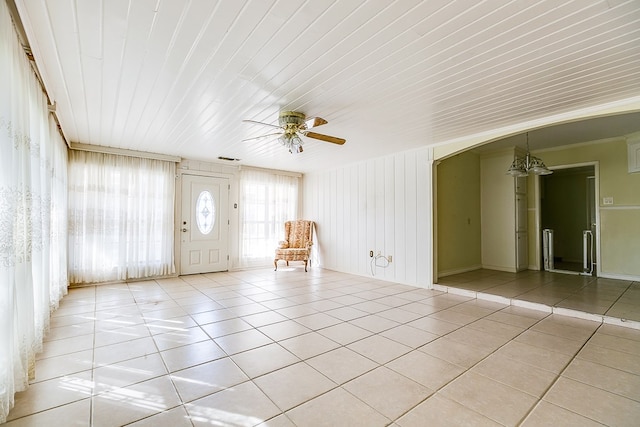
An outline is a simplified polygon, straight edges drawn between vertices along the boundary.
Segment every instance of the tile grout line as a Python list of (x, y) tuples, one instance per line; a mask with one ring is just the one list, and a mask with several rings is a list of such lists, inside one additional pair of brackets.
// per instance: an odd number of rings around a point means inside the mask
[[(280, 413), (273, 416), (267, 419), (262, 422), (266, 422), (269, 420), (282, 415), (289, 419), (289, 418), (286, 414), (286, 412), (312, 400), (329, 392), (341, 386), (338, 384), (333, 388), (319, 395), (311, 397), (311, 398), (293, 407), (286, 410), (282, 410), (264, 390), (253, 380), (261, 377), (293, 365), (288, 365), (260, 375), (253, 377), (251, 376), (236, 363), (232, 356), (235, 355), (244, 353), (253, 350), (264, 347), (268, 345), (275, 344), (284, 350), (296, 357), (299, 361), (293, 364), (300, 363), (306, 363), (304, 364), (329, 380), (335, 383), (334, 381), (327, 377), (321, 372), (317, 371), (314, 367), (308, 364), (305, 360), (301, 359), (296, 355), (292, 353), (286, 348), (281, 345), (278, 341), (274, 340), (267, 336), (273, 343), (266, 344), (239, 352), (238, 353), (230, 354), (225, 350), (221, 348), (225, 355), (237, 368), (247, 376), (246, 380), (236, 385), (244, 384), (250, 382), (263, 393), (266, 398), (277, 408), (280, 410)], [(182, 398), (178, 392), (178, 396), (180, 397), (181, 403), (179, 406), (185, 407), (185, 411), (189, 414), (189, 412), (185, 406), (185, 404), (216, 394), (225, 390), (219, 390), (210, 394), (196, 398), (188, 402), (184, 402)], [(263, 334), (256, 326), (249, 324), (252, 328), (246, 330), (254, 330)], [(267, 310), (261, 313), (273, 312), (277, 313), (276, 311), (265, 306)], [(208, 333), (203, 330), (209, 338), (209, 340), (217, 344), (214, 338), (210, 337)], [(239, 315), (234, 312), (237, 316), (233, 319), (242, 319), (243, 315)], [(198, 366), (209, 362), (203, 362), (203, 363), (195, 365), (193, 366)], [(197, 321), (196, 323), (200, 329), (202, 327)], [(222, 335), (225, 336), (233, 335), (234, 333)], [(225, 307), (222, 309), (230, 309), (230, 307)], [(259, 302), (255, 302), (252, 298), (255, 303), (261, 304)], [(259, 285), (258, 288), (263, 289)], [(289, 318), (286, 320), (294, 320)], [(192, 367), (185, 368), (183, 369), (188, 369)], [(301, 305), (299, 303), (295, 305)], [(311, 330), (314, 332), (316, 330)], [(193, 426), (193, 422), (191, 421), (191, 422)], [(240, 294), (238, 295), (245, 296)], [(156, 415), (154, 414), (149, 416)], [(246, 298), (252, 299), (248, 297)], [(172, 374), (168, 374), (169, 376)], [(175, 389), (175, 383), (174, 386)]]
[[(417, 351), (417, 349), (412, 349), (408, 352), (398, 356), (382, 364), (372, 359), (368, 358), (368, 357), (348, 348), (348, 345), (354, 344), (354, 343), (362, 341), (373, 336), (379, 335), (386, 339), (379, 332), (366, 331), (372, 332), (372, 335), (356, 340), (347, 344), (343, 344), (335, 341), (330, 338), (325, 336), (328, 339), (339, 344), (339, 347), (323, 352), (313, 356), (311, 358), (319, 356), (336, 350), (342, 348), (346, 349), (350, 351), (354, 351), (357, 354), (371, 361), (377, 365), (373, 368), (356, 376), (341, 384), (336, 383), (334, 380), (328, 377), (322, 372), (318, 370), (313, 366), (306, 362), (309, 359), (300, 359), (300, 362), (296, 363), (303, 363), (330, 381), (337, 385), (336, 386), (324, 392), (310, 398), (286, 410), (281, 412), (281, 414), (276, 415), (269, 419), (272, 419), (280, 415), (285, 415), (289, 420), (289, 418), (286, 414), (286, 412), (290, 411), (307, 403), (321, 396), (328, 394), (328, 393), (337, 389), (341, 389), (353, 397), (361, 402), (372, 410), (391, 422), (387, 425), (389, 425), (393, 423), (402, 416), (406, 413), (406, 412), (397, 417), (393, 420), (389, 418), (385, 415), (381, 413), (376, 409), (372, 407), (366, 402), (343, 387), (345, 383), (352, 381), (365, 375), (373, 371), (382, 367), (386, 367), (385, 365), (407, 354), (412, 351)], [(348, 323), (352, 320), (354, 320), (372, 315), (372, 313), (368, 313), (363, 316), (348, 320), (344, 320), (336, 318), (342, 322), (337, 324), (336, 325)], [(469, 301), (463, 301), (458, 303), (444, 309), (439, 310), (433, 313), (443, 311), (455, 306), (465, 303)], [(319, 333), (318, 331), (331, 327), (330, 325), (326, 327), (315, 330), (311, 331)], [(407, 305), (418, 301), (409, 301), (402, 306)], [(406, 378), (407, 377), (397, 372), (390, 368), (387, 368)], [(397, 326), (405, 325), (413, 320), (400, 324)], [(455, 329), (454, 331), (466, 326), (466, 324)], [(398, 308), (400, 307), (390, 307), (389, 310)], [(424, 299), (432, 298), (439, 295), (435, 295)], [(254, 383), (261, 391), (262, 389), (258, 385)], [(429, 315), (419, 317), (421, 318), (428, 317)], [(490, 313), (483, 317), (483, 318), (487, 316), (494, 313)], [(394, 327), (381, 331), (382, 332), (386, 331)], [(276, 372), (278, 369), (271, 372), (270, 373)], [(254, 378), (249, 378), (253, 382)], [(409, 378), (408, 379), (415, 382), (413, 379)], [(284, 346), (283, 348), (288, 351)], [(346, 307), (351, 305), (345, 305)], [(323, 311), (318, 313), (324, 313)], [(276, 344), (280, 344), (277, 341)], [(264, 375), (260, 375), (258, 378)], [(388, 311), (387, 309), (383, 311)], [(293, 318), (289, 320), (294, 320)], [(357, 326), (356, 324), (352, 326)], [(330, 315), (328, 316), (335, 317)], [(454, 332), (450, 331), (449, 333)], [(293, 355), (298, 357), (295, 354)], [(266, 375), (269, 373), (265, 373), (267, 374), (263, 374)], [(424, 400), (428, 399), (428, 397), (425, 399)], [(267, 421), (269, 420), (265, 420), (265, 422)], [(443, 295), (444, 294), (438, 294)], [(325, 300), (327, 299), (322, 299)], [(413, 319), (416, 320), (418, 319)], [(363, 329), (367, 330), (364, 328)], [(403, 343), (398, 343), (401, 344)], [(279, 368), (282, 369), (284, 368)], [(420, 403), (423, 401), (419, 402)]]
[[(558, 315), (567, 316), (566, 314), (559, 313), (555, 313), (552, 308), (552, 312), (550, 313), (545, 312), (547, 315), (537, 321), (509, 340), (475, 363), (460, 374), (451, 380), (434, 391), (434, 393), (430, 395), (396, 418), (396, 420), (400, 418), (412, 410), (421, 403), (433, 396), (439, 391), (456, 380), (461, 376), (468, 372), (476, 366), (481, 363), (489, 357), (494, 354), (506, 345), (522, 334), (526, 332), (542, 321), (547, 318), (549, 314), (554, 314)], [(530, 415), (534, 409), (538, 407), (540, 403), (549, 392), (551, 388), (555, 385), (564, 372), (568, 369), (569, 365), (574, 361), (579, 353), (599, 330), (602, 326), (603, 322), (600, 322), (600, 325), (596, 328), (582, 345), (577, 351), (565, 365), (561, 372), (557, 375), (553, 382), (549, 385), (544, 393), (532, 407), (520, 422), (521, 423), (525, 421)], [(428, 318), (430, 315), (451, 309), (451, 308), (459, 306), (473, 300), (471, 299), (466, 301), (462, 301), (452, 305), (445, 308), (441, 308), (438, 310), (433, 312), (426, 315), (420, 315), (419, 319), (414, 319), (407, 321), (398, 322), (397, 321), (398, 325), (376, 332), (365, 329), (372, 334), (368, 336), (343, 345), (339, 343), (339, 348), (345, 348), (352, 351), (356, 351), (348, 348), (347, 346), (374, 336), (380, 336), (385, 338), (382, 333), (399, 326), (409, 326), (408, 324), (416, 320), (424, 318)], [(370, 316), (378, 315), (382, 312), (389, 311), (397, 309), (402, 309), (402, 307), (415, 303), (424, 303), (424, 300), (431, 299), (439, 295), (434, 295), (429, 297), (416, 300), (409, 300), (405, 303), (400, 306), (390, 306), (383, 311), (369, 312), (363, 310), (363, 315), (348, 320), (344, 320), (337, 318), (336, 319), (341, 322), (337, 324), (350, 324), (354, 320)], [(93, 338), (91, 376), (92, 381), (94, 380), (95, 360), (96, 355), (95, 353), (96, 335), (98, 326), (97, 315), (97, 303), (95, 303), (95, 298), (98, 298), (95, 294), (97, 288), (94, 287), (94, 307), (93, 311), (94, 315), (93, 324)], [(459, 326), (455, 329), (444, 334), (429, 342), (432, 342), (449, 335), (459, 330), (488, 317), (495, 313), (499, 312), (503, 310), (508, 307), (503, 308), (484, 315), (480, 317), (469, 323)], [(350, 381), (360, 377), (380, 367), (385, 367), (385, 365), (399, 358), (428, 344), (426, 343), (417, 348), (410, 346), (411, 350), (396, 357), (388, 361), (383, 364), (373, 361), (377, 366), (368, 371), (357, 376), (349, 380)], [(180, 396), (178, 392), (175, 384), (171, 378), (171, 374), (168, 370), (167, 366), (163, 359), (161, 359), (168, 373), (161, 376), (167, 375), (172, 382), (173, 388), (180, 398), (180, 404), (171, 408), (168, 408), (162, 411), (150, 415), (140, 419), (145, 419), (163, 412), (176, 408), (180, 406), (184, 407), (185, 403)], [(342, 386), (348, 382), (347, 380), (344, 384), (337, 384), (337, 386), (306, 401), (299, 404), (294, 407), (287, 410), (288, 411), (318, 397), (338, 388), (342, 389), (353, 396), (357, 399), (361, 401), (358, 397), (352, 394)], [(140, 310), (139, 302), (137, 301), (133, 292), (132, 293), (127, 281), (127, 286), (133, 297), (137, 308), (140, 313), (143, 317), (143, 324), (148, 328), (149, 324), (148, 320), (144, 318), (144, 312)], [(342, 296), (346, 296), (355, 294), (363, 291), (360, 290), (354, 290), (353, 292), (347, 293), (343, 295), (324, 297), (320, 298), (319, 301), (329, 301), (333, 300)], [(200, 284), (192, 284), (185, 281), (185, 285), (188, 285), (191, 289), (196, 291), (205, 296), (208, 300), (215, 301), (215, 300), (206, 294), (204, 294), (202, 289), (195, 286)], [(413, 290), (408, 291), (404, 291), (397, 293), (392, 293), (369, 300), (370, 299), (365, 299), (365, 301), (375, 301), (382, 298), (396, 296), (405, 293), (412, 292)], [(243, 293), (238, 292), (238, 288), (239, 284), (234, 284), (234, 288), (233, 292), (238, 293), (242, 296), (251, 300), (257, 304), (261, 304), (261, 302), (257, 301)], [(90, 397), (90, 410), (89, 415), (90, 419), (90, 423), (93, 423), (93, 399), (94, 395), (92, 394)], [(307, 363), (306, 360), (301, 359), (296, 356), (300, 361), (295, 363), (304, 362), (308, 366), (318, 372), (333, 382), (334, 381), (327, 377), (325, 375), (318, 371), (312, 366)], [(272, 285), (269, 286), (269, 288), (264, 288), (261, 286), (255, 285), (251, 285), (254, 287), (262, 290), (265, 292), (273, 292), (268, 289), (273, 289)], [(338, 303), (342, 305), (339, 307), (334, 308), (336, 309), (346, 307), (351, 307), (360, 303), (353, 303), (347, 304)], [(157, 344), (153, 338), (153, 335), (148, 331), (150, 336), (153, 341), (158, 354), (161, 353)], [(284, 348), (280, 343), (281, 340), (276, 340), (270, 339), (276, 344), (277, 344), (286, 351), (290, 353), (288, 349)], [(162, 290), (172, 301), (176, 302), (176, 300), (168, 294), (166, 289), (160, 286)], [(290, 284), (294, 287), (284, 289), (292, 289), (290, 290), (306, 287), (295, 284)], [(272, 309), (266, 306), (265, 307), (267, 310), (263, 313), (267, 313), (269, 312), (273, 313), (277, 312), (276, 309)], [(313, 329), (306, 333), (314, 332), (318, 332), (320, 330), (328, 328), (329, 326), (319, 329)], [(245, 315), (234, 313), (235, 317), (234, 318), (242, 319)], [(247, 375), (248, 380), (241, 382), (244, 383), (249, 381), (253, 381), (255, 379)], [(323, 313), (335, 318), (335, 316), (326, 313), (326, 311), (317, 311), (317, 313)], [(286, 417), (285, 411), (281, 411), (280, 414), (276, 415), (272, 418), (282, 415)], [(306, 302), (297, 302), (294, 306), (304, 305)], [(283, 298), (288, 299), (288, 297), (280, 295), (274, 293), (274, 295), (278, 295), (278, 298)], [(202, 325), (196, 321), (196, 327), (202, 329)], [(256, 326), (251, 325), (252, 329), (261, 332)], [(230, 355), (225, 351), (223, 350), (227, 358), (232, 359)], [(332, 349), (314, 356), (315, 357), (319, 355), (323, 354), (336, 349)], [(288, 318), (286, 315), (288, 321), (289, 320), (296, 322), (295, 318)], [(283, 368), (279, 368), (264, 374), (265, 375)], [(186, 315), (192, 318), (193, 313), (186, 313)], [(210, 341), (216, 342), (213, 338), (209, 337), (205, 332)], [(477, 293), (474, 299), (479, 300), (483, 300), (482, 298), (478, 298)], [(242, 352), (236, 353), (238, 354), (249, 351), (254, 349), (249, 349)], [(228, 285), (220, 285), (220, 287), (228, 288)], [(400, 374), (404, 377), (410, 379), (408, 380), (414, 381), (413, 379)], [(364, 403), (378, 413), (379, 412), (364, 402)], [(228, 307), (221, 307), (220, 309), (228, 310)], [(628, 291), (631, 285), (628, 285), (625, 291)], [(624, 292), (618, 296), (618, 301), (624, 293)], [(389, 338), (387, 338), (395, 342), (397, 342), (400, 344), (404, 344)], [(322, 285), (320, 284), (316, 285), (313, 285), (312, 288)], [(239, 366), (238, 367), (243, 373), (244, 371)], [(244, 282), (248, 285), (250, 285), (250, 282)], [(489, 419), (491, 419), (481, 414), (480, 414), (484, 417)], [(309, 293), (313, 294), (316, 293), (312, 291)], [(256, 347), (257, 348), (263, 347), (265, 345)], [(359, 284), (353, 284), (352, 286), (356, 286)], [(327, 339), (333, 341), (332, 339), (327, 337)], [(417, 315), (421, 313), (419, 313), (412, 313)], [(254, 378), (258, 378), (263, 375), (258, 376)], [(275, 322), (274, 324), (281, 323), (279, 322)], [(182, 307), (179, 303), (178, 307)], [(419, 327), (415, 329), (421, 330)], [(231, 360), (234, 364), (235, 364), (235, 361)], [(493, 380), (496, 381), (500, 383), (501, 381)], [(157, 286), (160, 284), (156, 282)], [(450, 294), (455, 295), (454, 292)], [(373, 289), (372, 292), (376, 292)], [(574, 317), (573, 315), (568, 317)], [(183, 345), (189, 345), (188, 343)], [(364, 355), (360, 356), (368, 357)], [(64, 406), (63, 404), (58, 406)], [(300, 295), (305, 295), (301, 293)], [(215, 394), (215, 392), (210, 394)], [(382, 415), (386, 418), (388, 417)], [(356, 352), (357, 354), (361, 353)], [(268, 399), (271, 401), (271, 398)], [(134, 384), (138, 384), (138, 382)], [(272, 401), (272, 403), (276, 403)], [(130, 385), (126, 386), (129, 387)]]
[[(620, 294), (616, 299), (609, 307), (602, 316), (607, 316), (607, 313), (612, 309), (615, 304), (619, 302), (626, 292), (632, 287), (635, 282), (631, 281), (629, 285), (626, 287), (624, 291), (620, 293)], [(621, 318), (619, 319), (623, 322), (626, 320)]]
[(93, 313), (94, 321), (93, 319), (94, 324), (92, 342), (91, 378), (92, 389), (89, 398), (89, 411), (88, 418), (89, 426), (93, 426), (94, 401), (95, 383), (94, 375), (96, 360), (95, 361), (96, 355), (95, 349), (96, 347), (96, 332), (98, 315), (97, 314), (98, 310), (97, 309), (98, 306), (97, 299), (98, 296), (97, 287), (94, 286), (93, 299), (94, 297), (94, 309)]
[[(565, 313), (557, 313), (555, 310), (556, 306), (546, 306), (551, 308), (551, 312), (546, 316), (534, 324), (530, 326), (527, 330), (539, 323), (541, 321), (547, 318), (551, 314), (584, 320), (600, 322), (600, 324), (590, 335), (563, 368), (561, 372), (556, 377), (552, 383), (546, 389), (544, 394), (540, 397), (536, 403), (519, 422), (518, 425), (522, 424), (526, 419), (540, 403), (548, 393), (549, 391), (557, 382), (568, 367), (575, 359), (579, 353), (586, 345), (596, 333), (604, 324), (604, 315), (595, 317), (601, 317), (601, 320), (596, 320), (583, 318), (576, 316), (571, 316)], [(519, 306), (512, 304), (513, 298), (509, 298), (510, 306)], [(468, 370), (472, 369), (475, 366), (483, 360), (481, 360), (470, 368)], [(465, 290), (462, 290), (461, 295), (465, 295)], [(537, 310), (545, 313), (546, 313), (546, 310)], [(632, 284), (630, 284), (625, 291), (626, 292)], [(466, 291), (469, 292), (474, 292), (478, 295), (478, 292), (472, 291)], [(531, 309), (536, 310), (536, 308), (527, 307)], [(618, 297), (620, 298), (624, 293), (624, 292)], [(511, 340), (513, 339), (522, 334), (519, 334)], [(454, 287), (457, 291), (459, 289)], [(447, 287), (447, 293), (449, 288)], [(539, 304), (538, 302), (533, 304)], [(526, 330), (522, 332), (523, 334)], [(463, 372), (460, 376), (464, 374)]]
[[(149, 328), (149, 324), (143, 312), (140, 309), (140, 313), (144, 319), (144, 323), (149, 333), (152, 342), (157, 351), (157, 353), (165, 368), (167, 373), (153, 378), (138, 382), (136, 384), (165, 376), (168, 378), (176, 395), (179, 399), (180, 403), (173, 407), (165, 409), (157, 413), (154, 413), (146, 417), (135, 420), (127, 424), (132, 424), (146, 418), (149, 418), (156, 415), (179, 407), (183, 407), (186, 413), (189, 414), (185, 406), (185, 402), (179, 392), (174, 380), (173, 379), (169, 368), (166, 363), (156, 342)], [(174, 302), (176, 302), (174, 298), (172, 297), (163, 289), (164, 294)], [(193, 420), (189, 416), (189, 421), (193, 427)], [(159, 286), (158, 282), (154, 280), (155, 284)], [(193, 285), (189, 284), (189, 286), (193, 289)]]
[[(506, 342), (469, 367), (459, 366), (465, 370), (450, 380), (446, 383), (435, 389), (433, 393), (413, 406), (392, 421), (395, 422), (402, 417), (433, 396), (434, 396), (441, 390), (456, 380), (470, 371), (482, 362), (487, 359), (516, 338), (526, 332), (539, 323), (551, 315), (551, 312), (548, 315), (540, 319)], [(497, 312), (499, 312), (510, 306), (508, 306), (501, 309), (483, 316), (468, 324), (462, 326), (432, 341), (433, 342), (471, 324), (488, 317)], [(462, 402), (455, 402), (487, 419), (498, 422), (466, 406)], [(451, 363), (437, 356), (433, 356), (446, 362)], [(493, 379), (489, 378), (491, 380), (503, 384), (502, 383)], [(504, 384), (509, 387), (511, 386)]]
[[(534, 406), (523, 416), (518, 424), (518, 426), (525, 422), (526, 420), (540, 404), (549, 393), (549, 392), (562, 376), (577, 356), (593, 337), (602, 327), (604, 323), (600, 323), (600, 324), (590, 335), (580, 347), (574, 354), (571, 359), (567, 362), (563, 368), (558, 374), (552, 383), (547, 387), (545, 391), (540, 397)], [(587, 418), (589, 418), (581, 414), (577, 414)]]
[[(143, 320), (142, 324), (146, 327), (152, 342), (156, 350), (156, 353), (148, 353), (142, 356), (138, 356), (121, 361), (108, 364), (103, 366), (108, 366), (142, 357), (146, 357), (148, 355), (157, 353), (167, 372), (166, 374), (158, 375), (138, 381), (120, 388), (126, 388), (140, 384), (144, 382), (167, 376), (172, 385), (174, 391), (180, 399), (180, 403), (177, 405), (132, 421), (125, 424), (126, 425), (132, 424), (178, 407), (184, 407), (184, 403), (177, 389), (167, 366), (155, 341), (151, 332), (148, 328), (148, 322), (144, 315), (144, 313), (140, 308), (140, 304), (143, 301), (137, 301), (135, 295), (131, 290), (129, 286), (129, 282), (126, 282), (128, 288), (132, 295), (137, 309)], [(105, 391), (92, 396), (92, 404), (93, 402), (93, 397), (107, 394), (114, 390), (107, 390)], [(175, 302), (175, 300), (163, 290), (165, 296)], [(93, 409), (91, 412), (91, 426), (93, 426)], [(152, 280), (158, 285), (157, 280)]]
[[(337, 384), (335, 381), (328, 377), (326, 375), (307, 363), (306, 359), (301, 359), (294, 354), (300, 361), (295, 363), (303, 363), (324, 377), (335, 384), (336, 386), (318, 395), (312, 397), (286, 410), (281, 412), (281, 414), (276, 415), (272, 418), (276, 417), (279, 415), (286, 415), (286, 411), (287, 412), (313, 400), (314, 399), (330, 392), (339, 388), (343, 390), (351, 395), (373, 410), (378, 413), (385, 418), (390, 419), (383, 414), (382, 414), (374, 408), (362, 400), (357, 396), (354, 395), (342, 386), (345, 384)], [(338, 347), (313, 356), (316, 357), (327, 353), (335, 350), (339, 348), (344, 348), (348, 350), (353, 351), (347, 346), (361, 341), (362, 341), (373, 336), (381, 336), (384, 338), (380, 333), (394, 328), (392, 327), (379, 332), (366, 331), (372, 332), (372, 335), (356, 340), (347, 344), (342, 344), (333, 340), (328, 337), (324, 337), (330, 340), (335, 342), (341, 346)], [(482, 359), (462, 373), (454, 378), (450, 381), (439, 388), (432, 394), (427, 397), (399, 416), (395, 419), (397, 420), (416, 406), (426, 400), (433, 395), (438, 391), (462, 375), (469, 370), (474, 366), (481, 362), (492, 354), (500, 348), (507, 344), (507, 342)], [(408, 353), (404, 353), (395, 358), (390, 360), (383, 364), (380, 363), (363, 355), (360, 355), (370, 360), (377, 365), (377, 366), (367, 371), (362, 373), (355, 377), (350, 379), (346, 382), (352, 381), (365, 375), (381, 367), (385, 367), (386, 364), (403, 356)], [(476, 322), (504, 309), (505, 307), (501, 309), (494, 311), (483, 316), (466, 325), (461, 325), (457, 328), (429, 342), (437, 341), (436, 340), (454, 332), (465, 327), (472, 323)], [(454, 307), (462, 305), (470, 301), (479, 300), (476, 298), (469, 297), (471, 299), (465, 301), (461, 301), (445, 308), (436, 311), (424, 316), (419, 317), (418, 319), (424, 318), (436, 313), (448, 310)], [(382, 311), (388, 311), (394, 309), (400, 308), (407, 305), (424, 300), (447, 294), (447, 292), (443, 292), (443, 293), (425, 298), (421, 300), (409, 300), (404, 304), (402, 306), (390, 307), (386, 310)], [(261, 390), (262, 390), (253, 380), (257, 378), (261, 377), (285, 368), (283, 367), (255, 377), (250, 377), (248, 374), (249, 379), (244, 382), (250, 381), (254, 384)], [(344, 320), (337, 318), (341, 323), (336, 324), (336, 325), (348, 323), (348, 325), (350, 321), (369, 316), (378, 313), (366, 313), (365, 315), (352, 319)], [(246, 350), (236, 354), (242, 353), (266, 346), (267, 344), (252, 349)], [(312, 332), (317, 332), (323, 329), (326, 329), (334, 325), (325, 327), (316, 330), (312, 330)], [(412, 320), (407, 322), (401, 323), (397, 326), (405, 325), (417, 319)], [(289, 351), (281, 345), (280, 345), (278, 341), (273, 341), (285, 350)], [(347, 307), (358, 303), (343, 305), (343, 307)], [(324, 298), (320, 300), (330, 300), (334, 298)], [(252, 325), (251, 324), (253, 330), (259, 330)], [(419, 350), (417, 348), (413, 349), (408, 352)], [(547, 317), (546, 315), (545, 317), (539, 320), (534, 325), (540, 321)], [(327, 314), (321, 310), (317, 312)], [(406, 378), (407, 377), (399, 373), (398, 374)], [(390, 420), (392, 424), (396, 420)], [(490, 418), (483, 416), (485, 415), (479, 414), (488, 419)], [(408, 379), (415, 382), (413, 379), (409, 378)], [(386, 369), (391, 369), (394, 373), (395, 371), (390, 368)], [(412, 291), (404, 291), (403, 293)], [(267, 311), (275, 311), (271, 309)], [(336, 318), (328, 314), (326, 315)], [(524, 333), (527, 329), (520, 333)], [(227, 354), (227, 357), (231, 357), (231, 356)], [(239, 319), (243, 316), (238, 316)], [(355, 352), (359, 355), (361, 353)], [(243, 370), (239, 367), (243, 373)], [(288, 319), (291, 320), (296, 320), (294, 319)], [(454, 293), (450, 295), (455, 295)], [(384, 298), (383, 296), (379, 298)], [(352, 326), (357, 326), (356, 324)], [(231, 333), (227, 335), (232, 335)], [(391, 341), (398, 342), (393, 340)], [(398, 344), (405, 345), (400, 343)], [(299, 305), (303, 303), (299, 303)], [(419, 330), (419, 328), (415, 328)], [(215, 392), (211, 394), (215, 394)], [(276, 403), (272, 401), (274, 404)]]

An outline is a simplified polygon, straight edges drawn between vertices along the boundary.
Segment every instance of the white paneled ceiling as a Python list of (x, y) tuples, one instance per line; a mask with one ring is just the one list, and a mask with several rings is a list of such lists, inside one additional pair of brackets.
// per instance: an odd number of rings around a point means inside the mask
[[(470, 135), (640, 97), (640, 0), (513, 0), (462, 1), (442, 0), (246, 0), (15, 0), (39, 69), (68, 141), (129, 149), (214, 161), (219, 156), (241, 158), (241, 164), (306, 172), (414, 148), (463, 139)], [(291, 155), (275, 140), (240, 141), (267, 132), (271, 129), (241, 122), (244, 118), (276, 124), (279, 110), (292, 109), (329, 120), (316, 131), (347, 139), (344, 147), (306, 138), (303, 154)]]

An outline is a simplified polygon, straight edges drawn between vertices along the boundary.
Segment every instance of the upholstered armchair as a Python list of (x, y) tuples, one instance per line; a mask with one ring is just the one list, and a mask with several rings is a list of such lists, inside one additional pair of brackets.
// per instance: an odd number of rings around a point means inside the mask
[(305, 273), (307, 270), (307, 265), (310, 264), (310, 258), (313, 235), (313, 221), (303, 220), (285, 221), (285, 240), (279, 242), (279, 246), (275, 252), (275, 261), (274, 259), (275, 270), (277, 270), (277, 264), (279, 260), (285, 260), (288, 267), (290, 261), (303, 261), (305, 266)]

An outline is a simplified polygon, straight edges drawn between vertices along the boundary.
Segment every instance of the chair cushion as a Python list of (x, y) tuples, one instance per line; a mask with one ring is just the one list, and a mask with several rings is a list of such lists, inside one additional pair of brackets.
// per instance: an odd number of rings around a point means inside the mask
[(306, 249), (289, 248), (287, 249), (277, 249), (275, 258), (278, 259), (290, 261), (298, 261), (307, 260), (309, 257), (309, 251)]

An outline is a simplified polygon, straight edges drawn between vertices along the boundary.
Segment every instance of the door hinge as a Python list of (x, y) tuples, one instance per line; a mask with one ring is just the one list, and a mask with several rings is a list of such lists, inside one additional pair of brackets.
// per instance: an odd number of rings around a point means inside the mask
[(229, 261), (229, 255), (227, 255), (227, 261)]

